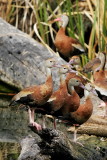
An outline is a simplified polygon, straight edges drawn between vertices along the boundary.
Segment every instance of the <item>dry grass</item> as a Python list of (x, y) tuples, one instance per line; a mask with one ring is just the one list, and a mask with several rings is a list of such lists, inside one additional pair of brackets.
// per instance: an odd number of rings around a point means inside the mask
[[(58, 30), (59, 26), (58, 24), (53, 25), (49, 22), (57, 16), (61, 15), (62, 13), (66, 13), (70, 18), (69, 24), (67, 28), (67, 34), (71, 36), (75, 37), (80, 40), (81, 43), (87, 48), (88, 52), (88, 58), (91, 59), (95, 57), (96, 53), (96, 45), (98, 49), (98, 51), (106, 51), (107, 37), (107, 4), (106, 0), (88, 0), (81, 2), (77, 0), (73, 3), (69, 0), (53, 1), (55, 0), (43, 0), (45, 1), (39, 0), (1, 0), (0, 3), (0, 16), (4, 18), (7, 21), (36, 39), (37, 40), (41, 41), (48, 49), (52, 51), (54, 41), (54, 37), (56, 33), (56, 27)], [(86, 25), (84, 22), (84, 17), (88, 18), (87, 19), (87, 23), (88, 21), (90, 22), (92, 26), (90, 35), (89, 40), (89, 41), (86, 45), (84, 38), (84, 25)], [(82, 55), (83, 65), (87, 62), (87, 57), (83, 56)], [(34, 25), (36, 22), (36, 28), (34, 31)], [(74, 21), (76, 25), (74, 27)]]

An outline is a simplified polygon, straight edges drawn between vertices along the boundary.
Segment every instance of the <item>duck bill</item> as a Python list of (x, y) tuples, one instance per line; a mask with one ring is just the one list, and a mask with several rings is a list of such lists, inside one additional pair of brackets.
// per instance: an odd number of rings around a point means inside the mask
[(95, 96), (99, 96), (98, 95), (95, 89), (92, 89), (91, 93), (92, 92)]
[(70, 64), (74, 64), (74, 60), (71, 59), (68, 63)]
[(62, 21), (61, 20), (60, 16), (59, 18), (57, 18), (53, 20), (54, 22), (58, 21)]
[(78, 71), (71, 69), (68, 71), (71, 73), (76, 73), (74, 74), (78, 75)]
[(53, 67), (61, 68), (61, 65), (57, 64), (53, 65)]
[(81, 83), (80, 83), (79, 87), (80, 87), (87, 90), (85, 86)]
[(68, 62), (68, 66), (72, 69), (75, 67), (71, 66), (73, 65)]

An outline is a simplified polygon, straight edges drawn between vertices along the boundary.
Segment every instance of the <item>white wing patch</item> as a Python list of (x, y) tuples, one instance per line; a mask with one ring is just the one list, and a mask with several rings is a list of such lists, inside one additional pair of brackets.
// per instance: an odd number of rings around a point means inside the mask
[(96, 91), (97, 90), (103, 95), (107, 96), (107, 89), (96, 86), (95, 87)]
[(46, 102), (51, 102), (57, 99), (55, 98), (57, 97), (52, 97), (54, 98), (48, 98), (50, 99)]
[(15, 97), (16, 101), (17, 101), (22, 97), (26, 97), (28, 95), (33, 93), (33, 90), (32, 92), (30, 91), (22, 91), (18, 93)]
[(84, 48), (79, 44), (76, 44), (72, 43), (72, 46), (81, 51), (81, 52), (85, 52)]

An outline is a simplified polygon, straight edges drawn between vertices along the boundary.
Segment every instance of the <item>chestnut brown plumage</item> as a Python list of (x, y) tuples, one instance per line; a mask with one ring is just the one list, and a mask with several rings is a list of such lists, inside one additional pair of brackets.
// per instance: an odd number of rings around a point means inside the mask
[(81, 61), (79, 56), (74, 56), (70, 58), (69, 63), (69, 64), (73, 65), (74, 68), (78, 71), (82, 71), (81, 65)]
[(81, 82), (81, 81), (75, 78), (71, 78), (68, 83), (68, 86), (69, 92), (66, 97), (64, 104), (60, 109), (55, 112), (54, 113), (53, 115), (57, 117), (63, 116), (71, 112), (73, 112), (77, 110), (80, 104), (80, 97), (79, 96), (76, 92), (74, 88), (74, 86), (79, 86), (83, 88), (84, 88), (84, 86)]
[[(76, 126), (74, 127), (78, 126), (84, 123), (89, 119), (92, 114), (93, 110), (93, 106), (92, 102), (90, 98), (90, 90), (91, 92), (93, 88), (92, 87), (88, 82), (85, 86), (86, 89), (84, 89), (85, 100), (83, 104), (80, 104), (80, 106), (78, 108), (75, 112), (71, 112), (63, 117), (62, 119), (66, 122), (68, 122), (70, 124)], [(75, 141), (77, 140), (76, 135), (76, 131), (77, 131), (75, 127), (74, 135), (74, 141)]]
[(58, 50), (62, 56), (66, 57), (64, 58), (69, 58), (73, 56), (73, 55), (77, 55), (85, 52), (84, 48), (82, 46), (78, 40), (71, 37), (67, 36), (65, 32), (66, 28), (67, 25), (69, 20), (68, 18), (69, 17), (65, 15), (61, 15), (60, 17), (54, 20), (54, 22), (57, 21), (61, 21), (62, 25), (61, 27), (57, 33), (55, 39), (55, 45)]
[[(94, 71), (93, 72), (101, 65), (101, 61), (99, 57), (99, 53), (97, 56), (97, 57), (91, 60), (85, 65), (84, 64), (83, 71), (87, 73), (88, 72)], [(105, 69), (103, 70), (107, 70), (107, 55), (106, 58)]]
[[(68, 65), (62, 65), (62, 67), (61, 65), (59, 69), (60, 79), (60, 85), (59, 89), (54, 92), (47, 103), (45, 104), (46, 105), (40, 106), (45, 109), (47, 114), (52, 114), (56, 111), (60, 109), (64, 104), (66, 97), (68, 93), (66, 83), (65, 81), (66, 77), (66, 73), (70, 71), (71, 70)], [(54, 128), (56, 128), (56, 125), (54, 120)]]
[(100, 64), (101, 62), (99, 58), (95, 58), (91, 60), (85, 65), (84, 64), (83, 71), (83, 72), (87, 73), (88, 72), (94, 71)]
[(104, 103), (105, 109), (105, 115), (103, 116), (107, 116), (107, 71), (105, 71), (106, 59), (106, 53), (102, 52), (101, 51), (98, 55), (98, 59), (99, 58), (101, 62), (99, 66), (95, 69), (93, 74), (94, 80), (94, 82), (95, 88), (97, 92), (100, 99), (104, 101), (105, 105)]
[(78, 94), (76, 92), (74, 88), (75, 86), (79, 86), (82, 87), (82, 85), (81, 81), (78, 80), (74, 78), (71, 78), (68, 83), (68, 88), (67, 86), (69, 93), (68, 91), (68, 95), (66, 99), (63, 107), (62, 108), (63, 113), (65, 114), (71, 112), (73, 112), (77, 110), (80, 104), (80, 98)]
[[(82, 77), (78, 75), (75, 73), (71, 73), (73, 72), (69, 73), (68, 73), (66, 78), (66, 82), (68, 85), (68, 83), (71, 78), (75, 78), (79, 80), (79, 82), (80, 80), (82, 84), (85, 85), (87, 81), (88, 80), (86, 80)], [(75, 90), (81, 99), (82, 96), (83, 98), (84, 93), (84, 89), (78, 86), (73, 87), (75, 88)]]
[(55, 98), (54, 102), (53, 100), (53, 105), (51, 105), (51, 107), (52, 111), (56, 111), (56, 110), (60, 109), (65, 100), (67, 93), (68, 93), (66, 83), (65, 81), (66, 77), (66, 73), (70, 72), (69, 71), (69, 66), (67, 65), (63, 65), (59, 68), (60, 80), (60, 85), (59, 89), (52, 94), (51, 98), (54, 99)]
[(79, 56), (72, 56), (69, 62), (71, 64), (76, 65), (80, 65), (81, 61)]
[(102, 52), (99, 52), (98, 54), (98, 58), (99, 58), (101, 63), (98, 65), (96, 69), (95, 68), (93, 72), (95, 73), (93, 73), (94, 81), (95, 81), (100, 78), (103, 79), (107, 78), (107, 71), (105, 70), (106, 60), (106, 53)]
[(55, 60), (52, 58), (51, 58), (45, 61), (46, 72), (47, 74), (47, 79), (45, 83), (44, 84), (31, 86), (24, 89), (17, 94), (13, 97), (11, 102), (10, 105), (13, 105), (17, 103), (29, 106), (28, 112), (29, 114), (29, 120), (30, 124), (31, 124), (36, 127), (37, 130), (41, 130), (41, 125), (40, 125), (35, 122), (34, 121), (34, 115), (35, 109), (46, 103), (52, 94), (53, 90), (53, 82), (51, 74), (51, 69), (55, 64)]

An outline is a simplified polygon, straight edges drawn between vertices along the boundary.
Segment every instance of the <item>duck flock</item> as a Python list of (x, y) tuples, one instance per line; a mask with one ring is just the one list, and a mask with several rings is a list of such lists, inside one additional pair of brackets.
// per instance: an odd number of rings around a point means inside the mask
[[(97, 57), (90, 61), (83, 67), (82, 71), (87, 72), (92, 72), (93, 80), (90, 84), (83, 76), (79, 76), (78, 71), (80, 67), (80, 54), (85, 53), (85, 49), (82, 46), (79, 41), (71, 37), (68, 37), (65, 32), (69, 20), (67, 15), (62, 15), (62, 16), (54, 20), (54, 22), (59, 21), (61, 22), (61, 26), (55, 37), (55, 45), (59, 52), (61, 57), (65, 58), (68, 62), (63, 65), (58, 65), (58, 61), (53, 58), (50, 58), (45, 61), (45, 66), (47, 78), (45, 83), (40, 85), (35, 85), (25, 88), (15, 95), (10, 102), (10, 106), (18, 104), (24, 105), (28, 107), (29, 123), (39, 131), (46, 127), (45, 122), (46, 114), (50, 115), (54, 117), (54, 128), (56, 128), (56, 119), (60, 119), (62, 123), (64, 123), (75, 126), (74, 137), (74, 141), (76, 141), (76, 128), (87, 121), (91, 116), (93, 112), (93, 106), (90, 95), (93, 93), (101, 99), (105, 108), (105, 113), (104, 117), (107, 117), (107, 70), (106, 72), (107, 66), (107, 55), (103, 52), (98, 52)], [(57, 67), (59, 70), (57, 76), (60, 76), (60, 83), (59, 88), (55, 91), (53, 91), (54, 86), (53, 85), (52, 71)], [(43, 124), (41, 125), (34, 121), (35, 112), (43, 114)], [(80, 104), (80, 99), (84, 96), (85, 98), (84, 103)]]

